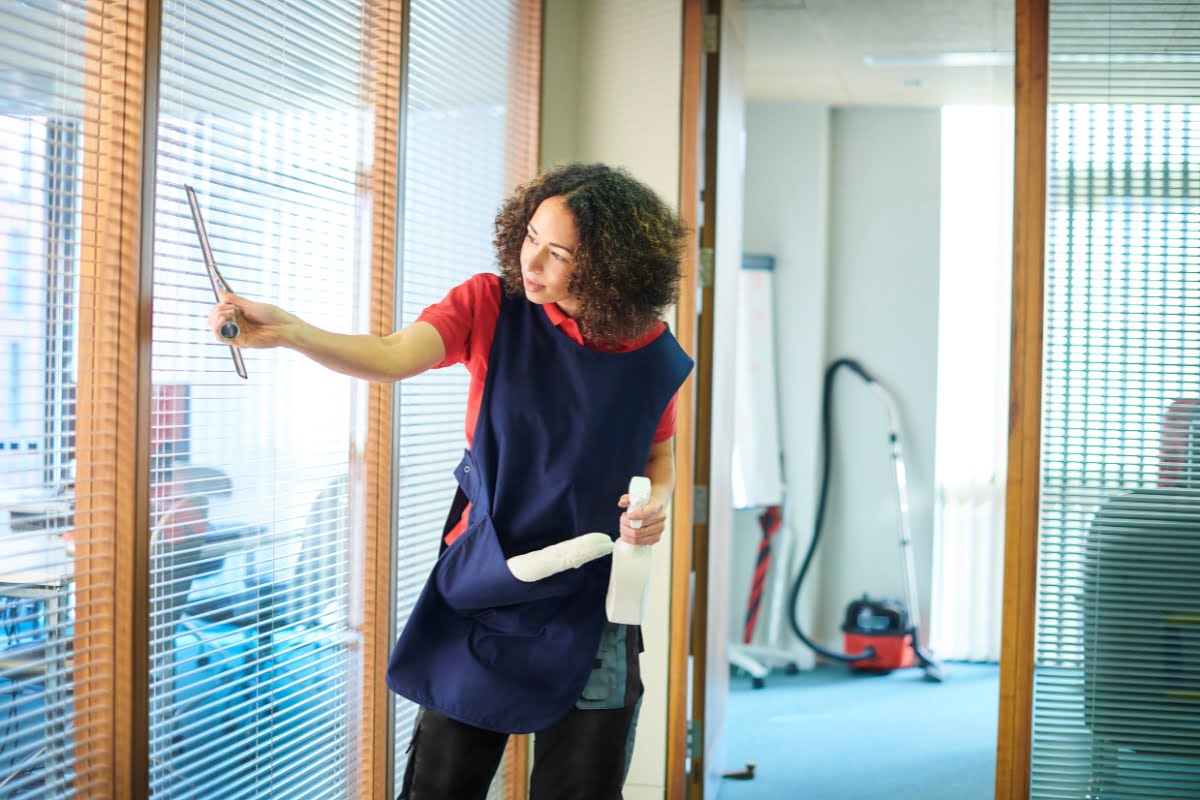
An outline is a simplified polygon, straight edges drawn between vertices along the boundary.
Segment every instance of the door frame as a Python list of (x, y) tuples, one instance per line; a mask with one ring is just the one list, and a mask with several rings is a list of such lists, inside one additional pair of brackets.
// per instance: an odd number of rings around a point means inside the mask
[(1015, 12), (1015, 56), (1014, 89), (1015, 132), (1009, 436), (1005, 520), (1005, 558), (995, 790), (997, 800), (1029, 798), (1036, 615), (1040, 481), (1041, 410), (1046, 184), (1049, 21), (1049, 0), (1017, 0)]
[[(666, 800), (684, 800), (687, 792), (687, 764), (689, 744), (689, 700), (692, 593), (692, 546), (694, 506), (696, 427), (696, 380), (688, 380), (678, 392), (675, 443), (676, 479), (672, 503), (672, 560), (669, 619), (666, 772)], [(678, 205), (680, 217), (691, 232), (697, 231), (700, 137), (703, 0), (683, 0), (679, 188)], [(682, 259), (682, 276), (676, 310), (675, 334), (684, 351), (695, 354), (698, 340), (697, 303), (699, 248), (698, 238), (689, 235)]]
[(666, 797), (675, 800), (704, 797), (707, 772), (705, 751), (712, 736), (706, 733), (707, 704), (710, 583), (708, 579), (709, 549), (709, 486), (712, 462), (713, 376), (716, 308), (714, 286), (716, 242), (721, 44), (726, 22), (722, 0), (684, 0), (681, 97), (680, 214), (692, 232), (683, 261), (684, 275), (677, 312), (679, 338), (685, 349), (696, 358), (695, 377), (681, 394), (676, 439), (677, 478), (674, 499), (671, 596)]

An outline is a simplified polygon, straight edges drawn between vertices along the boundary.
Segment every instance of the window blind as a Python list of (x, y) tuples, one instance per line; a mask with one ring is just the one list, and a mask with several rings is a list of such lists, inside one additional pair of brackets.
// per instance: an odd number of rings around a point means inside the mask
[[(427, 0), (410, 2), (405, 79), (402, 227), (398, 309), (399, 327), (413, 322), (424, 308), (474, 273), (496, 271), (492, 243), (494, 217), (506, 195), (521, 181), (531, 178), (536, 167), (538, 83), (522, 72), (521, 65), (541, 60), (536, 32), (541, 20), (524, 0), (495, 0), (459, 5)], [(397, 631), (402, 628), (438, 554), (441, 533), (456, 487), (452, 472), (465, 446), (464, 423), (468, 375), (462, 366), (432, 371), (398, 385), (398, 432)], [(398, 697), (395, 714), (396, 793), (401, 789), (406, 753), (417, 709), (408, 701)], [(491, 792), (497, 798), (511, 778), (510, 760), (506, 758)]]
[(1040, 544), (1030, 792), (1036, 798), (1176, 798), (1200, 796), (1200, 456), (1200, 264), (1198, 248), (1200, 181), (1200, 11), (1193, 3), (1051, 2), (1050, 17), (1047, 216)]
[[(123, 80), (132, 75), (140, 85), (140, 52), (127, 61), (118, 40), (138, 43), (140, 32), (129, 35), (121, 3), (58, 2), (7, 3), (0, 7), (0, 400), (0, 722), (0, 797), (11, 798), (91, 796), (103, 793), (112, 779), (100, 750), (111, 753), (111, 691), (115, 675), (112, 631), (114, 528), (118, 505), (115, 473), (123, 442), (117, 431), (102, 436), (76, 427), (76, 389), (93, 414), (116, 420), (113, 404), (123, 371), (112, 359), (120, 335), (104, 325), (118, 315), (124, 268), (96, 274), (111, 263), (92, 245), (84, 258), (85, 239), (106, 230), (108, 254), (122, 254), (122, 231), (106, 207), (84, 201), (101, 187), (119, 205), (130, 176), (108, 157), (129, 155), (117, 144), (101, 153), (97, 121), (125, 98)], [(136, 131), (137, 104), (123, 108)]]
[(243, 351), (248, 379), (237, 377), (229, 349), (208, 334), (205, 317), (213, 299), (183, 186), (195, 186), (217, 264), (235, 293), (273, 303), (329, 331), (360, 332), (367, 324), (370, 206), (361, 202), (359, 180), (370, 151), (371, 110), (363, 108), (364, 8), (356, 0), (288, 2), (168, 0), (163, 7), (155, 184), (151, 459), (150, 782), (155, 798), (320, 798), (348, 796), (358, 784), (357, 762), (362, 549), (361, 493), (354, 476), (361, 471), (366, 385), (331, 372), (290, 351)]

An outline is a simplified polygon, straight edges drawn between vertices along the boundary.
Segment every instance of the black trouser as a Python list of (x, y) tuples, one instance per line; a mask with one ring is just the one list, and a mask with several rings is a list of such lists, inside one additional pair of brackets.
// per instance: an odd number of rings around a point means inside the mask
[[(613, 709), (573, 709), (565, 718), (535, 735), (533, 768), (530, 780), (530, 800), (620, 800), (641, 700), (631, 706)], [(399, 800), (483, 800), (501, 760), (509, 735), (480, 729), (424, 709), (419, 712), (409, 749), (409, 756)]]

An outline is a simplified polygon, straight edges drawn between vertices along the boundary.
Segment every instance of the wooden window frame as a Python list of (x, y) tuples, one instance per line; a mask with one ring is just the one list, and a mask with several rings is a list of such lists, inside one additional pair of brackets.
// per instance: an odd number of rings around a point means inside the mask
[(149, 464), (138, 458), (149, 441), (149, 360), (149, 260), (139, 223), (143, 216), (144, 146), (149, 115), (145, 103), (152, 30), (158, 17), (159, 4), (104, 0), (87, 6), (80, 253), (80, 332), (77, 400), (76, 563), (88, 566), (76, 574), (76, 607), (89, 609), (75, 620), (75, 640), (87, 645), (75, 648), (74, 683), (89, 689), (75, 694), (74, 729), (89, 734), (75, 743), (75, 786), (84, 797), (100, 788), (118, 798), (144, 795), (148, 775), (147, 650), (149, 613), (147, 583), (137, 577), (148, 574)]
[(1015, 121), (1011, 363), (1003, 607), (995, 797), (1022, 800), (1029, 797), (1035, 644), (1040, 482), (1041, 405), (1045, 243), (1049, 16), (1049, 0), (1017, 0), (1015, 19)]
[[(367, 427), (361, 479), (364, 497), (363, 632), (360, 746), (360, 797), (389, 798), (393, 780), (391, 752), (393, 739), (393, 702), (384, 680), (393, 638), (392, 610), (395, 602), (394, 533), (396, 526), (396, 498), (393, 473), (393, 434), (395, 393), (391, 384), (370, 383), (367, 390)], [(373, 158), (364, 189), (371, 200), (371, 247), (369, 333), (383, 337), (395, 331), (396, 266), (400, 195), (399, 180), (403, 130), (403, 86), (404, 38), (407, 27), (407, 3), (402, 0), (370, 0), (364, 10), (365, 53), (371, 62), (363, 92), (374, 111)]]
[[(506, 127), (508, 142), (520, 142), (521, 147), (510, 156), (505, 166), (506, 188), (509, 192), (535, 177), (539, 171), (541, 148), (541, 91), (543, 60), (543, 36), (544, 12), (542, 0), (519, 0), (517, 12), (517, 34), (514, 51), (514, 68), (509, 76)], [(532, 754), (530, 735), (514, 735), (509, 738), (506, 755), (513, 767), (508, 790), (509, 800), (524, 800), (528, 795), (528, 780)]]

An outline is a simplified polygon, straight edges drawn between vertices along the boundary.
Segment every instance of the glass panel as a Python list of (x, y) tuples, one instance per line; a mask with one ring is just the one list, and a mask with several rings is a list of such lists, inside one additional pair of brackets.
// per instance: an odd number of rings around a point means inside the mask
[[(99, 732), (77, 728), (72, 709), (99, 694), (102, 684), (76, 685), (72, 672), (73, 662), (96, 644), (92, 637), (75, 635), (75, 579), (87, 573), (93, 587), (112, 586), (95, 562), (74, 562), (74, 394), (79, 368), (77, 364), (80, 306), (97, 298), (79, 293), (84, 75), (83, 58), (90, 20), (82, 2), (6, 3), (0, 9), (0, 228), (0, 618), (0, 797), (66, 797), (90, 786), (89, 776), (78, 774), (75, 748)], [(88, 531), (99, 548), (113, 541), (110, 531)], [(92, 383), (103, 386), (104, 376), (92, 376)], [(87, 655), (102, 672), (97, 656)]]
[(164, 5), (157, 162), (154, 261), (151, 610), (151, 783), (156, 798), (347, 797), (356, 783), (359, 618), (362, 527), (351, 474), (359, 468), (365, 416), (364, 384), (339, 376), (290, 351), (244, 351), (247, 380), (237, 376), (228, 347), (213, 339), (204, 320), (213, 297), (183, 185), (195, 186), (216, 262), (233, 291), (280, 306), (321, 327), (344, 332), (364, 329), (370, 214), (358, 190), (373, 123), (362, 102), (362, 5), (356, 2), (246, 3), (172, 1)]
[(1200, 428), (1200, 263), (1194, 235), (1198, 228), (1200, 116), (1200, 11), (1190, 5), (1122, 2), (1052, 3), (1051, 8), (1050, 86), (1040, 551), (1031, 794), (1040, 798), (1116, 797), (1173, 798), (1200, 796), (1200, 489), (1200, 450), (1195, 445)]

